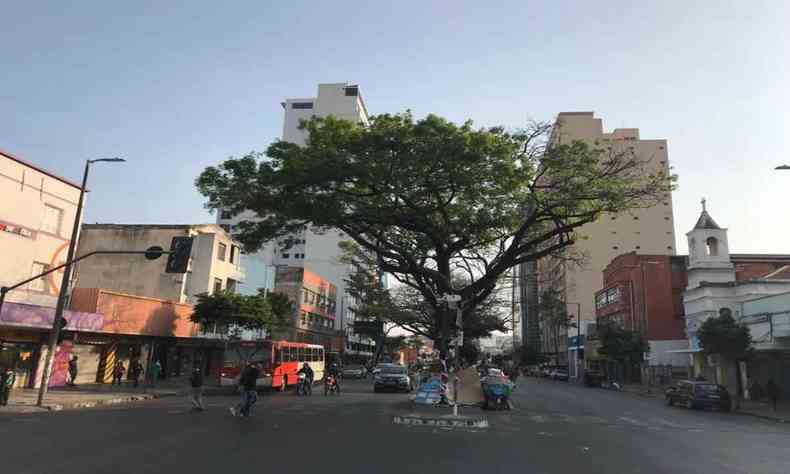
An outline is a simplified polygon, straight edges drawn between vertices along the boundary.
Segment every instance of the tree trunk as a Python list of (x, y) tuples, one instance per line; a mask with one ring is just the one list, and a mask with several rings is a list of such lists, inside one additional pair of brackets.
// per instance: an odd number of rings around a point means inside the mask
[(449, 351), (450, 327), (448, 313), (443, 305), (438, 310), (440, 321), (440, 336), (439, 338), (440, 342), (439, 349), (440, 359), (447, 359)]

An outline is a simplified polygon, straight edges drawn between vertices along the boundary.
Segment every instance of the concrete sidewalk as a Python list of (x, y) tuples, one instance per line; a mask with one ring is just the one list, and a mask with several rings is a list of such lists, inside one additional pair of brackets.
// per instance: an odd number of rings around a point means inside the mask
[[(780, 401), (777, 405), (776, 411), (769, 402), (764, 401), (740, 400), (740, 407), (736, 409), (736, 402), (733, 398), (732, 403), (732, 413), (736, 414), (752, 416), (784, 423), (790, 423), (790, 403)], [(664, 399), (666, 386), (656, 386), (646, 387), (642, 385), (634, 384), (626, 384), (623, 388), (623, 392), (649, 398)]]
[[(130, 382), (122, 385), (94, 384), (84, 384), (73, 387), (61, 387), (51, 388), (46, 394), (43, 408), (37, 407), (38, 389), (16, 389), (12, 391), (8, 407), (0, 407), (0, 413), (23, 413), (43, 411), (55, 411), (67, 409), (89, 408), (104, 405), (111, 405), (174, 396), (186, 396), (190, 390), (189, 386), (185, 379), (180, 378), (160, 381), (155, 387), (142, 386), (134, 387)], [(216, 386), (206, 386), (204, 390), (206, 395), (231, 393), (229, 388)]]

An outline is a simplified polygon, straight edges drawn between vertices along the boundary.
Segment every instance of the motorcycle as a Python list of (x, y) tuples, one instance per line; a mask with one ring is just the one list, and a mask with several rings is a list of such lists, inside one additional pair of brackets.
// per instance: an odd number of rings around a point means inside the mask
[(296, 396), (303, 395), (301, 396), (311, 395), (312, 391), (308, 380), (306, 374), (302, 372), (298, 374), (298, 379), (296, 389)]
[(339, 392), (339, 388), (335, 376), (331, 375), (327, 375), (325, 379), (324, 392), (325, 396), (330, 394), (337, 395)]

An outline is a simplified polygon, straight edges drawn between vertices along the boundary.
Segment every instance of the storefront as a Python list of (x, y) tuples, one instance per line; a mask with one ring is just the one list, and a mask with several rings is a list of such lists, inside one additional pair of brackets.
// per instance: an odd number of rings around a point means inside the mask
[(29, 332), (13, 330), (0, 330), (0, 370), (10, 366), (14, 371), (16, 376), (14, 387), (27, 387), (31, 385), (35, 374), (36, 362), (39, 358), (40, 346), (40, 333), (36, 332)]

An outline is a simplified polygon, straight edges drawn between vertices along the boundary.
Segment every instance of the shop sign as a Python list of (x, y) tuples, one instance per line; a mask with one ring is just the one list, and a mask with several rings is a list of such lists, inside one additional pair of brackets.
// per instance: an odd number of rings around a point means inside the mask
[(35, 239), (36, 231), (18, 225), (0, 221), (0, 232), (4, 232), (13, 234), (21, 236), (26, 238)]
[[(18, 303), (5, 303), (0, 314), (0, 324), (4, 325), (22, 327), (40, 328), (47, 329), (51, 328), (54, 320), (55, 308)], [(77, 331), (100, 331), (104, 323), (104, 317), (102, 314), (72, 311), (64, 311), (64, 317), (67, 321), (66, 330)]]

